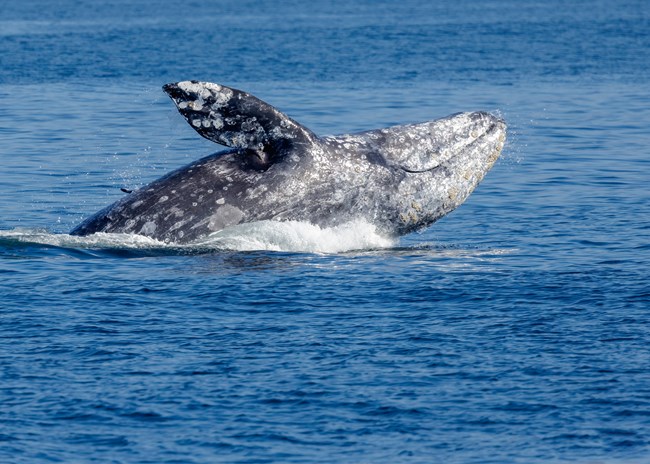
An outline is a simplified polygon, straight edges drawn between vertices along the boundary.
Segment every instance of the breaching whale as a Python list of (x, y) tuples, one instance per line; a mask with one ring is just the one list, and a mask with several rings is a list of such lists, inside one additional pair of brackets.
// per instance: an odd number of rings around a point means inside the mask
[(268, 104), (243, 91), (208, 82), (187, 81), (165, 85), (163, 89), (172, 99), (183, 116), (201, 136), (232, 149), (210, 155), (174, 171), (131, 193), (87, 219), (70, 232), (74, 235), (86, 235), (98, 232), (139, 234), (169, 243), (188, 243), (233, 225), (263, 220), (286, 221), (304, 221), (323, 227), (331, 227), (357, 220), (364, 220), (374, 225), (380, 233), (390, 236), (400, 236), (428, 226), (463, 203), (498, 158), (505, 142), (506, 125), (503, 120), (485, 112), (460, 113), (428, 122), (397, 126), (347, 135), (320, 137)]

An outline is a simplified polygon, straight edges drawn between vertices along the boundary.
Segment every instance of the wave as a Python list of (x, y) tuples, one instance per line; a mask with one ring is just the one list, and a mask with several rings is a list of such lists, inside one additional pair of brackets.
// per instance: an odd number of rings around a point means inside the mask
[(335, 253), (358, 250), (390, 248), (396, 245), (397, 239), (386, 237), (378, 233), (375, 226), (364, 221), (355, 221), (333, 227), (321, 227), (307, 222), (291, 221), (282, 222), (272, 221), (260, 221), (233, 226), (214, 233), (207, 237), (187, 244), (165, 243), (145, 236), (130, 234), (98, 233), (87, 236), (74, 236), (66, 234), (55, 234), (42, 229), (17, 229), (0, 231), (0, 241), (45, 245), (64, 248), (95, 249), (163, 250), (187, 252), (234, 251), (253, 251), (257, 250), (290, 252)]

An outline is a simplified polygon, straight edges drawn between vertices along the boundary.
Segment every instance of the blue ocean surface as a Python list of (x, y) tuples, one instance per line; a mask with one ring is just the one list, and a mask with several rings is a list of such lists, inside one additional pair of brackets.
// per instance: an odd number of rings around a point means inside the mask
[[(210, 463), (214, 462), (433, 463), (650, 463), (650, 3), (643, 0), (602, 1), (340, 1), (284, 2), (258, 1), (182, 2), (32, 0), (1, 3), (0, 19), (0, 463)], [(67, 232), (94, 212), (173, 169), (220, 149), (195, 134), (160, 89), (164, 83), (190, 79), (218, 82), (255, 94), (322, 136), (435, 119), (458, 111), (488, 110), (508, 122), (508, 140), (503, 155), (465, 205), (424, 231), (391, 242), (361, 224), (324, 231), (308, 224), (274, 224), (233, 231), (219, 247), (164, 247), (136, 237), (70, 237)]]

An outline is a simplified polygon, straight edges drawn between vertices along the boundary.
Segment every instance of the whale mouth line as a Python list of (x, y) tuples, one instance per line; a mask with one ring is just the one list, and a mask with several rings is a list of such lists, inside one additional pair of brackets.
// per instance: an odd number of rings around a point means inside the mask
[[(395, 164), (395, 167), (409, 174), (417, 174), (430, 173), (440, 169), (444, 169), (447, 162), (461, 155), (461, 153), (456, 153), (435, 165), (421, 169), (408, 168), (401, 164)], [(505, 124), (500, 118), (497, 122), (493, 123), (485, 129), (485, 132), (475, 139), (471, 141), (463, 147), (463, 150), (481, 143), (485, 140), (486, 137), (491, 136), (497, 131), (503, 128)], [(501, 149), (496, 151), (500, 154)]]
[(443, 167), (443, 165), (439, 164), (438, 165), (425, 169), (420, 170), (410, 169), (402, 166), (398, 166), (398, 168), (407, 173), (412, 174), (418, 174), (430, 172), (434, 171)]

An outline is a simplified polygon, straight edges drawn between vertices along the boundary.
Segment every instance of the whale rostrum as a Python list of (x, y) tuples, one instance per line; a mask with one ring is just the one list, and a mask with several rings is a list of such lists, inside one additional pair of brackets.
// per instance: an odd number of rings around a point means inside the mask
[(233, 225), (263, 220), (286, 221), (304, 221), (323, 227), (331, 227), (357, 220), (364, 220), (374, 225), (381, 234), (399, 236), (428, 226), (463, 203), (497, 160), (505, 143), (506, 125), (503, 120), (485, 112), (458, 113), (441, 119), (415, 124), (410, 124), (346, 135), (320, 137), (268, 104), (242, 91), (209, 82), (185, 81), (166, 85), (162, 88), (173, 100), (181, 114), (201, 136), (231, 149), (207, 156), (178, 169), (131, 193), (87, 219), (71, 231), (72, 235), (86, 235), (98, 232), (138, 234), (169, 243), (188, 243)]

